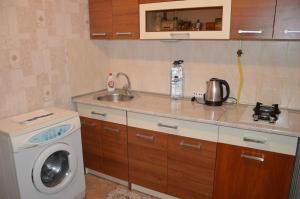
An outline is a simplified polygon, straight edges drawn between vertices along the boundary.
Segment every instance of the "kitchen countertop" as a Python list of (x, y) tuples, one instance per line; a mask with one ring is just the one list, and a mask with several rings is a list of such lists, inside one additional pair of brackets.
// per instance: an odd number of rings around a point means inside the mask
[(286, 119), (276, 123), (277, 124), (270, 124), (267, 122), (262, 121), (258, 122), (253, 122), (251, 109), (252, 110), (254, 106), (246, 105), (233, 105), (228, 104), (218, 107), (208, 106), (194, 102), (192, 102), (188, 99), (176, 100), (171, 100), (169, 96), (165, 95), (141, 92), (134, 92), (135, 97), (133, 100), (124, 102), (116, 102), (100, 101), (95, 98), (105, 91), (101, 91), (97, 92), (75, 97), (73, 98), (73, 102), (111, 108), (119, 109), (133, 112), (149, 114), (153, 115), (173, 118), (218, 125), (223, 126), (245, 129), (291, 136), (300, 137), (300, 111), (284, 109), (280, 110), (285, 114)]

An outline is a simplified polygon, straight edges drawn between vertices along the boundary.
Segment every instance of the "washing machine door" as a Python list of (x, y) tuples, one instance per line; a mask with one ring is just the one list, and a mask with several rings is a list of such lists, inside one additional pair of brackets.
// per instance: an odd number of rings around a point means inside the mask
[(32, 172), (32, 176), (33, 182), (37, 190), (43, 193), (56, 193), (62, 190), (70, 184), (73, 178), (77, 168), (77, 162), (75, 154), (73, 149), (69, 145), (60, 143), (58, 144), (52, 145), (42, 152), (39, 156), (34, 165)]

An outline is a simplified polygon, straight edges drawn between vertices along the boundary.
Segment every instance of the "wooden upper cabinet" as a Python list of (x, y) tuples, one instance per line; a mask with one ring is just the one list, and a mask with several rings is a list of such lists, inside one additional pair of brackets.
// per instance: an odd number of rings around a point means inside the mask
[(274, 39), (300, 39), (300, 0), (277, 0), (276, 14), (275, 18), (274, 33)]
[(288, 199), (292, 173), (294, 157), (290, 155), (276, 153), (242, 147), (225, 144), (218, 144), (217, 149), (217, 153), (216, 172), (214, 188), (214, 199), (231, 199), (235, 198), (250, 199), (263, 199), (267, 198), (278, 199)]
[(112, 38), (112, 0), (89, 0), (89, 6), (90, 26), (90, 37), (93, 39), (108, 39)]
[(276, 4), (276, 0), (232, 0), (231, 21), (231, 25), (230, 38), (233, 39), (272, 39), (275, 10)]
[(139, 39), (139, 0), (112, 0), (113, 25), (113, 39)]

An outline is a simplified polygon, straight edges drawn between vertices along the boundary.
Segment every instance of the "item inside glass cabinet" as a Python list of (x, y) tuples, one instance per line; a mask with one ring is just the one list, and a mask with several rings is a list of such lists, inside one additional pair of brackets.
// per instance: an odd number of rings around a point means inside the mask
[(153, 32), (176, 31), (222, 31), (222, 21), (223, 7), (201, 7), (199, 8), (192, 8), (178, 9), (162, 10), (146, 11), (146, 32)]

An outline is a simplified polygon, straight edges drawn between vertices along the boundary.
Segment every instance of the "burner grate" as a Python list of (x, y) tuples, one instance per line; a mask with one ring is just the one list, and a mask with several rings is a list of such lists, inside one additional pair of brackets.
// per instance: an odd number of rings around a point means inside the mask
[(278, 119), (278, 115), (282, 112), (280, 112), (278, 104), (273, 104), (272, 106), (268, 106), (261, 104), (263, 103), (257, 102), (256, 107), (252, 110), (254, 111), (253, 118), (254, 121), (262, 120), (269, 121), (269, 123), (275, 123)]

